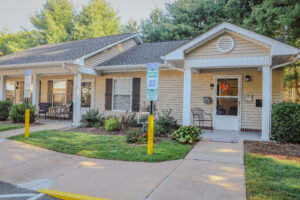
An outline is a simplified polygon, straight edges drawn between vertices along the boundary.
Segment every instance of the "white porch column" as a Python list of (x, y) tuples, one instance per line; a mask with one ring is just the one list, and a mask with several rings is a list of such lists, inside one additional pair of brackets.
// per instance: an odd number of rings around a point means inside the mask
[(80, 125), (81, 115), (81, 81), (81, 73), (78, 73), (74, 75), (74, 84), (73, 101), (73, 126), (78, 126)]
[(272, 71), (270, 66), (268, 65), (262, 67), (262, 129), (262, 134), (261, 139), (264, 140), (268, 140), (270, 139), (271, 125), (271, 113), (272, 107), (271, 109), (272, 103)]
[(191, 103), (191, 92), (192, 76), (192, 72), (191, 68), (186, 68), (184, 71), (184, 80), (183, 103), (183, 126), (188, 126), (190, 125), (190, 121)]
[(40, 75), (36, 74), (33, 74), (33, 85), (32, 100), (32, 105), (36, 105), (36, 107), (39, 103), (39, 86), (40, 88), (39, 79)]
[(0, 100), (6, 100), (6, 76), (2, 75), (0, 77), (1, 81), (0, 79)]

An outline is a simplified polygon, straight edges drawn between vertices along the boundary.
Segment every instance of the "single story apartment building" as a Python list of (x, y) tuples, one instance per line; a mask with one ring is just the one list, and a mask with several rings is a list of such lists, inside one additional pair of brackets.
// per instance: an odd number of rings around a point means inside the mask
[(9, 99), (14, 103), (24, 102), (24, 73), (26, 69), (31, 69), (33, 74), (32, 94), (31, 99), (33, 105), (37, 105), (41, 102), (48, 102), (54, 105), (73, 103), (73, 125), (79, 125), (81, 114), (90, 108), (98, 109), (109, 115), (119, 114), (127, 111), (132, 112), (141, 112), (147, 106), (146, 97), (146, 75), (147, 63), (154, 62), (160, 62), (159, 99), (156, 103), (156, 107), (159, 112), (165, 109), (172, 109), (172, 115), (184, 126), (192, 124), (192, 118), (191, 109), (197, 106), (213, 116), (213, 129), (249, 131), (262, 131), (262, 139), (269, 140), (271, 108), (272, 103), (283, 101), (283, 66), (296, 62), (299, 57), (299, 49), (229, 23), (223, 23), (195, 38), (187, 40), (148, 43), (144, 43), (137, 33), (122, 34), (61, 43), (43, 45), (6, 56), (0, 57), (0, 99)]

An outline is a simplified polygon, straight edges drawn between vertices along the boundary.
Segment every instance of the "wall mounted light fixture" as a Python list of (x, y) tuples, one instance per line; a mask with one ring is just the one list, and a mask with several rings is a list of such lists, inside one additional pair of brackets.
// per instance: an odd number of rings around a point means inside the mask
[(247, 82), (251, 82), (251, 76), (250, 75), (246, 75), (245, 78), (246, 83)]

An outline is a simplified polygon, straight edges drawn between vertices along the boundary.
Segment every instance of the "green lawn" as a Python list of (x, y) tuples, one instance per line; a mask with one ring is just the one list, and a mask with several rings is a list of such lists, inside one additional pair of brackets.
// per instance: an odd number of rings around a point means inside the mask
[(12, 125), (4, 124), (0, 123), (0, 132), (3, 131), (16, 129), (21, 128), (24, 126), (18, 125)]
[(267, 157), (255, 154), (245, 154), (246, 170), (246, 181), (247, 193), (248, 199), (255, 200), (293, 200), (300, 200), (300, 164), (294, 161), (280, 160), (281, 159)]
[(47, 131), (40, 131), (32, 133), (28, 139), (24, 138), (23, 134), (9, 138), (15, 140), (60, 152), (79, 155), (94, 158), (109, 159), (118, 160), (135, 161), (156, 162), (170, 160), (181, 159), (191, 150), (193, 146), (180, 144), (174, 141), (164, 141), (158, 144), (154, 144), (154, 154), (150, 156), (147, 155), (147, 146), (127, 144), (124, 136), (101, 135), (97, 135), (75, 132), (67, 132), (51, 131), (45, 130)]

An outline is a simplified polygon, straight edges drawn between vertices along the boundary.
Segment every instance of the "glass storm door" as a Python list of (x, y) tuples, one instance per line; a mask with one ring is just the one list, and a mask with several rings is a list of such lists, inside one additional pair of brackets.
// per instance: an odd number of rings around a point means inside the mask
[(213, 121), (214, 125), (214, 129), (225, 130), (240, 130), (240, 76), (219, 76), (215, 78), (214, 103), (214, 117)]
[(91, 79), (87, 79), (82, 81), (81, 90), (81, 114), (85, 114), (87, 111), (88, 110), (93, 108), (93, 99), (94, 97), (93, 92), (94, 87), (93, 80)]

